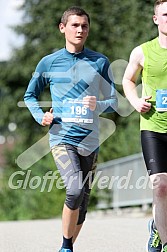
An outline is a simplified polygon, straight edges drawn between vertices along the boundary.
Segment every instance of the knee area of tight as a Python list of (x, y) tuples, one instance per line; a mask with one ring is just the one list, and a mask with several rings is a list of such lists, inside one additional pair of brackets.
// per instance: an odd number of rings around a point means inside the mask
[(76, 191), (76, 193), (71, 194), (67, 193), (66, 196), (65, 204), (72, 210), (74, 210), (78, 209), (83, 199), (84, 192), (82, 191), (84, 190), (79, 190), (81, 191)]

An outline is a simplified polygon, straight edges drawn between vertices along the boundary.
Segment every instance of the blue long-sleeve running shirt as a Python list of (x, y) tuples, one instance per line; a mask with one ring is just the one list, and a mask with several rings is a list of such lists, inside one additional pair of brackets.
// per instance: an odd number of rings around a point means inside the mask
[[(70, 53), (64, 48), (54, 53), (46, 56), (38, 63), (38, 64), (24, 96), (24, 100), (32, 115), (39, 124), (41, 124), (44, 113), (39, 102), (39, 96), (46, 86), (49, 85), (50, 89), (52, 104), (54, 119), (49, 129), (50, 139), (49, 141), (51, 149), (54, 145), (63, 144), (70, 144), (91, 151), (98, 149), (99, 139), (99, 115), (103, 112), (114, 112), (117, 106), (117, 99), (115, 93), (115, 89), (110, 64), (107, 58), (103, 55), (94, 51), (84, 48), (82, 52), (78, 53)], [(96, 96), (97, 102), (95, 111), (91, 111), (82, 105), (82, 98), (88, 95), (89, 96)]]

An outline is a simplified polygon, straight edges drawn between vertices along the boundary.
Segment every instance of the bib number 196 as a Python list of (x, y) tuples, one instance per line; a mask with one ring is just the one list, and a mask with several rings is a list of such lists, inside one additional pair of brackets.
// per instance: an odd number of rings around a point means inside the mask
[(87, 113), (87, 108), (86, 107), (76, 106), (71, 106), (71, 112), (74, 116), (74, 114), (79, 115), (86, 115)]
[(76, 100), (65, 100), (63, 103), (62, 120), (64, 122), (84, 123), (93, 123), (93, 112), (88, 108), (84, 106), (82, 101)]

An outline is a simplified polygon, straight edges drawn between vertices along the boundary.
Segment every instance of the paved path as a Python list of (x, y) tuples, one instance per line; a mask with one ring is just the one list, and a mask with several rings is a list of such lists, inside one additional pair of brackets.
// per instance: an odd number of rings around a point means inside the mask
[[(89, 214), (87, 220), (77, 241), (74, 247), (76, 252), (145, 252), (145, 246), (148, 236), (147, 225), (148, 217), (130, 215), (118, 216), (114, 216), (111, 214), (103, 215), (105, 214), (97, 214)], [(15, 222), (0, 222), (0, 252), (57, 252), (60, 246), (61, 240), (61, 219), (53, 219), (51, 220), (21, 221)]]

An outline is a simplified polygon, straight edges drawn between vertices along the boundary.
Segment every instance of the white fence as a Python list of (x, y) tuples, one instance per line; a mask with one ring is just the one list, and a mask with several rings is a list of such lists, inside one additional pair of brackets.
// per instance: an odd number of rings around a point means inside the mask
[(122, 158), (103, 163), (99, 164), (97, 168), (97, 176), (99, 176), (97, 184), (98, 191), (98, 195), (101, 199), (99, 201), (98, 208), (116, 208), (121, 207), (141, 205), (150, 204), (152, 201), (152, 195), (151, 184), (147, 173), (142, 154), (137, 154)]

